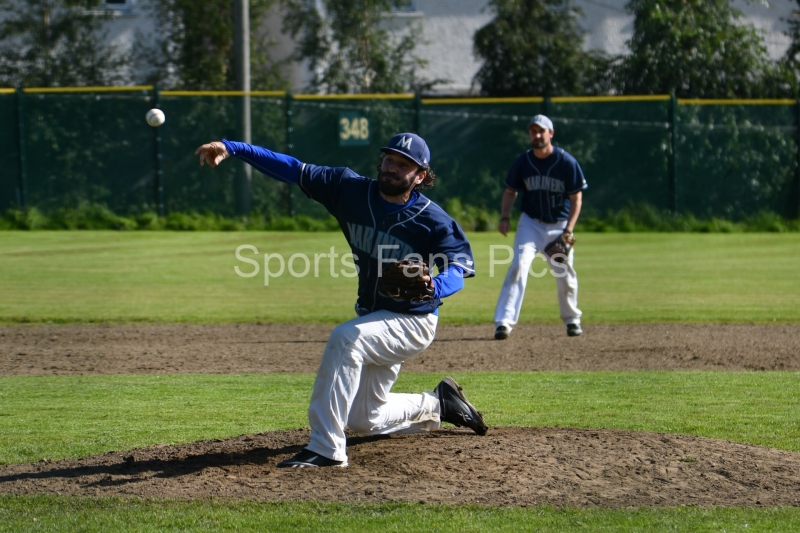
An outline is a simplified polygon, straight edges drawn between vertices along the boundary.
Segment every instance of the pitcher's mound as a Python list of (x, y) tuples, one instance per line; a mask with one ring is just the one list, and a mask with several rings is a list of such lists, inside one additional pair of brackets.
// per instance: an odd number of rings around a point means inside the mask
[(148, 498), (248, 498), (264, 500), (316, 500), (338, 502), (402, 502), (532, 506), (537, 505), (613, 508), (670, 507), (683, 505), (749, 507), (800, 506), (800, 453), (698, 437), (601, 429), (543, 428), (493, 428), (482, 438), (458, 427), (428, 434), (392, 437), (350, 437), (348, 446), (349, 468), (277, 469), (276, 463), (298, 452), (308, 441), (308, 430), (282, 431), (173, 446), (158, 446), (73, 460), (0, 466), (0, 493), (30, 494), (49, 493), (89, 496), (136, 496)]

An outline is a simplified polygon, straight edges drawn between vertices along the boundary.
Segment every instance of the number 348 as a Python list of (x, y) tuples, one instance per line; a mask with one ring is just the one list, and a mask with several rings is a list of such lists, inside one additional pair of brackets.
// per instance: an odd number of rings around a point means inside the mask
[(340, 119), (340, 136), (341, 140), (356, 139), (365, 140), (369, 139), (369, 122), (367, 118), (363, 117), (350, 119), (344, 117)]

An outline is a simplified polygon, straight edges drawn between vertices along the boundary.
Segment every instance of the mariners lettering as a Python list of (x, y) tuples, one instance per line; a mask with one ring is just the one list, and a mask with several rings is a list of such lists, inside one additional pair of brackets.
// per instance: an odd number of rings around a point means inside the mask
[(379, 231), (376, 238), (375, 245), (371, 253), (371, 257), (375, 259), (379, 259), (379, 248), (382, 249), (380, 256), (383, 260), (390, 259), (401, 259), (406, 257), (414, 252), (413, 248), (401, 240), (383, 232)]
[(373, 247), (374, 228), (370, 226), (366, 226), (359, 224), (351, 223), (347, 223), (349, 234), (349, 239), (350, 245), (354, 248), (365, 252), (370, 253)]
[(542, 190), (554, 193), (565, 193), (565, 184), (563, 181), (547, 176), (535, 175), (537, 176), (531, 176), (524, 178), (525, 187), (529, 191)]
[(378, 259), (378, 247), (383, 247), (382, 257), (384, 260), (389, 259), (401, 259), (415, 252), (413, 248), (409, 245), (401, 240), (384, 232), (379, 231), (375, 239), (375, 231), (373, 227), (354, 223), (347, 223), (349, 235), (349, 242), (352, 248), (366, 252), (373, 258)]

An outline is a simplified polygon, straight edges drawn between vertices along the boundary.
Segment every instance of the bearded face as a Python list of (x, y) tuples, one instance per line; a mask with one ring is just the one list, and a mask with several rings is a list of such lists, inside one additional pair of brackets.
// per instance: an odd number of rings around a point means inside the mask
[(385, 196), (396, 196), (403, 195), (413, 189), (416, 184), (415, 179), (416, 175), (412, 174), (405, 177), (401, 177), (396, 173), (392, 171), (380, 171), (378, 178), (379, 189)]
[(554, 133), (535, 124), (530, 126), (529, 131), (531, 146), (535, 149), (539, 149), (546, 148), (551, 143), (552, 133)]
[(380, 192), (385, 196), (393, 197), (407, 194), (416, 186), (419, 173), (419, 166), (409, 159), (398, 154), (388, 153), (384, 155), (378, 174), (378, 183)]

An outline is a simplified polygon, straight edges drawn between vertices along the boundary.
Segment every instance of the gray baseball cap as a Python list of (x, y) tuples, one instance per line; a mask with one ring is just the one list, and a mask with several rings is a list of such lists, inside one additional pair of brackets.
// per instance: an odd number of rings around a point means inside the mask
[(547, 130), (553, 131), (554, 129), (552, 121), (546, 116), (541, 114), (533, 117), (529, 122), (528, 127), (535, 124)]

